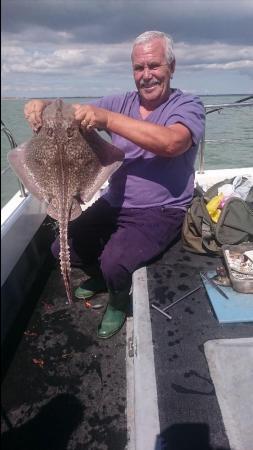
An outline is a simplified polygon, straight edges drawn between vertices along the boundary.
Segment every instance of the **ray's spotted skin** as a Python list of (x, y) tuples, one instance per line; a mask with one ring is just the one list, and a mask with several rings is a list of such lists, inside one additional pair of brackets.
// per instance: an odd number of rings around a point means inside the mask
[(121, 164), (124, 157), (123, 152), (104, 140), (94, 131), (85, 134), (79, 129), (79, 124), (74, 117), (74, 110), (72, 106), (64, 103), (60, 98), (51, 103), (43, 110), (41, 127), (37, 133), (28, 141), (9, 152), (8, 159), (12, 168), (28, 190), (40, 200), (47, 203), (47, 213), (59, 222), (60, 248), (60, 265), (69, 303), (72, 303), (72, 292), (70, 280), (70, 255), (68, 243), (68, 222), (77, 218), (82, 212), (80, 203), (88, 202), (108, 178)]

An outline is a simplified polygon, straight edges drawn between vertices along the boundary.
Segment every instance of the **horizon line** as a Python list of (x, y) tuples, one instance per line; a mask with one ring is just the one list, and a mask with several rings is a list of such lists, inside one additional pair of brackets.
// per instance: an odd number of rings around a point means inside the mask
[[(85, 95), (75, 95), (73, 96), (41, 96), (43, 97), (35, 96), (31, 96), (33, 97), (27, 96), (3, 96), (2, 95), (1, 100), (14, 99), (34, 99), (32, 98), (41, 99), (48, 99), (67, 98), (65, 99), (72, 98), (100, 98), (105, 96), (103, 95), (95, 95), (91, 96)], [(194, 93), (194, 95), (203, 96), (241, 96), (252, 95), (252, 93), (222, 93), (212, 94)]]

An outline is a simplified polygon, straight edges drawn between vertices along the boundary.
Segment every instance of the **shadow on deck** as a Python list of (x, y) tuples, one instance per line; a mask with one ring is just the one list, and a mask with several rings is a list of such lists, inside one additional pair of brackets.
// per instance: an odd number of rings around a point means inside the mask
[[(125, 367), (126, 347), (126, 336), (125, 327), (111, 340), (101, 341), (96, 338), (96, 330), (104, 308), (99, 310), (87, 309), (82, 300), (75, 300), (72, 306), (67, 304), (62, 279), (57, 268), (52, 271), (28, 323), (10, 364), (6, 371), (2, 384), (2, 442), (4, 450), (30, 449), (35, 450), (101, 450), (120, 450), (125, 448), (127, 440), (125, 408), (126, 408), (126, 371)], [(78, 285), (84, 274), (78, 269), (72, 269), (72, 277), (74, 288)], [(96, 295), (96, 301), (106, 304), (107, 294)]]

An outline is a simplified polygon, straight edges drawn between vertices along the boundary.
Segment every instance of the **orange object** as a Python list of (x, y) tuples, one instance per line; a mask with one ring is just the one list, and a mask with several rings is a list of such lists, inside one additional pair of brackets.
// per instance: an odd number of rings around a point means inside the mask
[(41, 359), (39, 359), (33, 358), (32, 361), (35, 365), (37, 365), (41, 368), (45, 367), (44, 366), (44, 361)]
[(89, 301), (85, 301), (84, 304), (86, 308), (91, 308), (92, 306), (92, 305)]

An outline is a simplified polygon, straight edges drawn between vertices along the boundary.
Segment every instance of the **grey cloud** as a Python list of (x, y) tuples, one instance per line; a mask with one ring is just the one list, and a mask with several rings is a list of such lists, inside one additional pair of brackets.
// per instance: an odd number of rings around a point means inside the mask
[(222, 43), (222, 44), (216, 42), (206, 45), (205, 44), (199, 45), (185, 44), (187, 43), (176, 44), (175, 51), (177, 58), (177, 64), (180, 64), (182, 66), (189, 66), (193, 64), (209, 64), (213, 63), (218, 64), (222, 63), (223, 64), (228, 63), (232, 61), (245, 61), (249, 60), (253, 61), (253, 46), (244, 46), (243, 49), (240, 45), (235, 46)]
[(236, 2), (232, 0), (171, 1), (165, 0), (152, 1), (144, 0), (135, 1), (131, 0), (120, 1), (100, 0), (69, 1), (57, 0), (53, 1), (41, 0), (4, 0), (2, 7), (3, 16), (3, 30), (10, 33), (18, 34), (25, 39), (27, 30), (33, 30), (34, 40), (40, 39), (41, 30), (44, 30), (44, 40), (60, 40), (56, 32), (66, 32), (72, 34), (68, 41), (77, 43), (102, 42), (107, 43), (122, 42), (134, 39), (135, 36), (148, 29), (159, 29), (170, 33), (176, 41), (186, 41), (194, 43), (208, 43), (214, 41), (243, 45), (252, 43), (253, 39), (252, 27), (253, 17), (253, 3), (249, 1)]
[[(3, 87), (6, 93), (26, 95), (35, 95), (36, 89), (40, 97), (45, 92), (61, 95), (97, 94), (101, 95), (127, 89), (133, 85), (130, 60), (131, 42), (139, 34), (148, 29), (158, 29), (169, 33), (174, 37), (177, 62), (176, 74), (182, 79), (182, 88), (188, 84), (190, 77), (195, 77), (192, 83), (198, 90), (198, 75), (201, 71), (201, 79), (206, 78), (205, 85), (210, 76), (210, 89), (215, 90), (214, 77), (229, 71), (235, 76), (242, 75), (247, 82), (252, 76), (253, 47), (252, 45), (253, 1), (219, 0), (123, 0), (6, 0), (2, 0), (3, 58)], [(233, 93), (238, 86), (231, 88)]]

